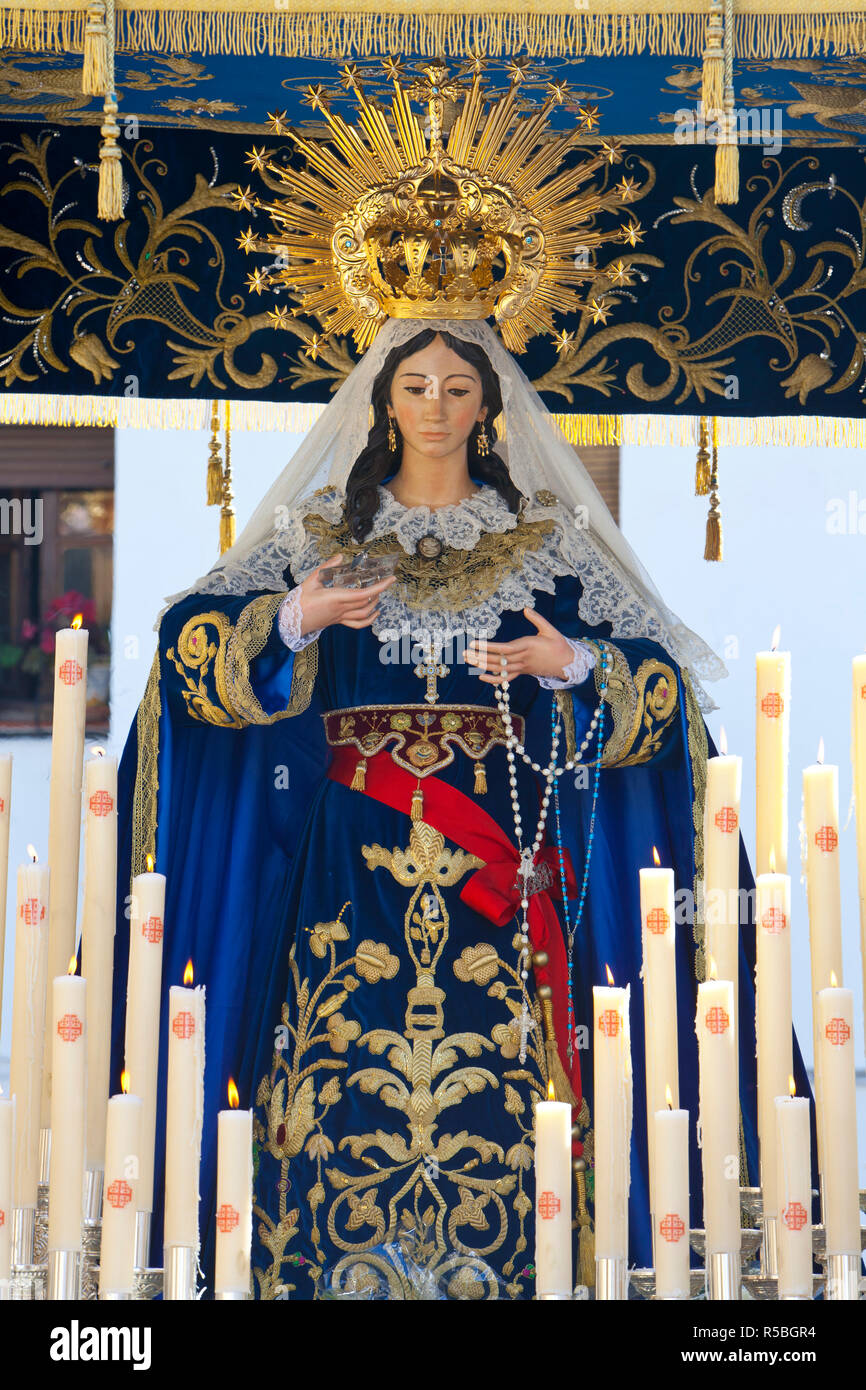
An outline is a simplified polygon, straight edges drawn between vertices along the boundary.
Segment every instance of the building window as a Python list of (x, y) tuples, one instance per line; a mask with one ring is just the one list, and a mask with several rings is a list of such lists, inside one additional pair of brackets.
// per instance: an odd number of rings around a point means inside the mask
[(110, 429), (0, 426), (0, 730), (7, 733), (51, 732), (55, 631), (70, 624), (78, 611), (89, 631), (87, 732), (104, 735), (108, 732), (114, 512), (114, 437)]

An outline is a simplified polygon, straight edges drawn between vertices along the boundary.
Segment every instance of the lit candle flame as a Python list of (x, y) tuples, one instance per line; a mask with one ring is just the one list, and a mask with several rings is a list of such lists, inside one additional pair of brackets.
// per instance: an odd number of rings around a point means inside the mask
[(77, 631), (81, 628), (83, 620), (83, 615), (79, 613), (74, 616), (71, 624), (72, 628)]
[(72, 955), (69, 960), (67, 970), (67, 975), (74, 976), (77, 971), (77, 960), (75, 955)]
[(184, 986), (192, 986), (194, 978), (193, 964), (191, 959), (189, 959), (184, 970), (183, 981)]
[(97, 745), (92, 747), (91, 751), (93, 755), (99, 758), (103, 758), (105, 755), (105, 749), (102, 747)]
[(124, 1069), (121, 1073), (121, 1090), (124, 1095), (129, 1094), (130, 1082), (128, 1071)]
[(548, 1101), (553, 1102), (556, 1098), (554, 1084), (551, 1077), (548, 1082), (547, 1095)]
[(780, 625), (777, 625), (773, 632), (771, 644), (771, 651), (776, 651), (780, 640)]
[(37, 852), (35, 848), (32, 844), (27, 844), (27, 853), (31, 859), (33, 863), (38, 863), (38, 856)]
[(796, 1095), (796, 1086), (795, 1079), (793, 1075), (789, 1075), (789, 1093), (791, 1098), (794, 1098)]
[(673, 1103), (672, 1090), (670, 1084), (666, 1084), (666, 1103), (669, 1110), (673, 1110)]
[(654, 864), (656, 867), (660, 866), (660, 858), (655, 844), (652, 851)]
[(233, 1078), (230, 1078), (228, 1084), (228, 1102), (231, 1109), (236, 1109), (239, 1105), (239, 1093)]
[(148, 854), (146, 857), (146, 869), (148, 873), (152, 873), (154, 865), (154, 860), (152, 855)]
[(709, 961), (708, 979), (713, 980), (717, 980), (717, 965), (714, 957), (711, 954)]
[(838, 980), (835, 971), (831, 969), (830, 976), (830, 987), (834, 989), (838, 987)]
[(776, 862), (774, 846), (771, 846), (769, 856), (769, 872), (773, 874), (776, 872)]
[(820, 737), (816, 760), (818, 764), (824, 765), (824, 756), (825, 750), (823, 737)]
[(606, 963), (605, 968), (607, 980), (609, 986), (614, 986), (614, 978), (610, 969), (610, 968)]

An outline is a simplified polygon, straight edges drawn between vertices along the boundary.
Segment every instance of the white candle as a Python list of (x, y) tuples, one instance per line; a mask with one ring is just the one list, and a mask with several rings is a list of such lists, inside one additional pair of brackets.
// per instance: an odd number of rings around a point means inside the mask
[(85, 763), (84, 819), (85, 829), (85, 869), (82, 926), (82, 971), (88, 982), (88, 1009), (86, 1165), (100, 1170), (104, 1164), (109, 1075), (114, 941), (116, 914), (117, 838), (117, 761), (115, 757), (95, 756)]
[(812, 1200), (809, 1123), (809, 1104), (808, 1099), (783, 1095), (775, 1099), (777, 1183), (779, 1209), (778, 1246), (779, 1281), (778, 1293), (779, 1299), (812, 1298)]
[[(790, 715), (790, 653), (773, 650), (756, 653), (757, 692), (756, 697), (756, 848), (755, 873), (760, 874), (770, 872), (770, 851), (774, 852), (776, 872), (787, 873), (788, 825), (788, 770)], [(778, 637), (778, 627), (774, 636), (774, 647)]]
[[(49, 841), (48, 860), (51, 867), (51, 892), (49, 922), (48, 977), (51, 981), (66, 972), (69, 959), (75, 953), (80, 842), (82, 774), (86, 711), (86, 685), (88, 634), (84, 629), (68, 628), (56, 633), (49, 809)], [(43, 1063), (41, 1121), (43, 1127), (48, 1127), (51, 1091), (52, 1041), (46, 1034)]]
[(131, 1091), (142, 1099), (140, 1167), (138, 1207), (143, 1213), (153, 1210), (153, 1187), (158, 1053), (164, 923), (165, 878), (162, 874), (147, 872), (134, 877), (132, 887), (124, 1069), (128, 1074)]
[(852, 746), (853, 786), (855, 799), (861, 946), (861, 955), (864, 983), (863, 1000), (866, 1008), (866, 655), (857, 655), (852, 661)]
[[(252, 1231), (252, 1110), (222, 1109), (218, 1115), (218, 1150), (217, 1155), (215, 1293), (248, 1293), (250, 1289), (250, 1258)], [(230, 1102), (237, 1106), (237, 1093), (230, 1082)], [(567, 1230), (565, 1243), (570, 1253), (570, 1230)]]
[(653, 1116), (654, 1146), (656, 1157), (656, 1206), (654, 1214), (656, 1298), (685, 1300), (690, 1297), (689, 1139), (687, 1110), (665, 1108), (657, 1110)]
[(757, 876), (756, 885), (756, 955), (758, 1120), (760, 1148), (760, 1167), (764, 1217), (779, 1216), (776, 1146), (777, 1125), (776, 1098), (785, 1094), (793, 1069), (792, 1048), (791, 946), (790, 915), (790, 877), (771, 873)]
[(653, 1115), (664, 1107), (669, 1093), (674, 1106), (678, 1105), (678, 1053), (674, 894), (674, 875), (671, 869), (657, 867), (640, 869), (640, 897), (642, 926), (644, 1015), (646, 1064), (646, 1095), (651, 1213), (656, 1210), (654, 1195), (656, 1190), (657, 1166), (655, 1155)]
[(707, 1255), (740, 1252), (739, 1151), (739, 1110), (737, 1064), (735, 1045), (733, 984), (729, 981), (711, 980), (698, 985), (697, 1030), (699, 1049), (699, 1081), (704, 1210)]
[(202, 1133), (205, 1048), (205, 991), (203, 986), (192, 988), (172, 986), (169, 995), (168, 1073), (167, 1080), (164, 1246), (190, 1246), (199, 1250), (199, 1177)]
[(135, 1095), (120, 1094), (111, 1097), (107, 1105), (107, 1114), (99, 1289), (100, 1294), (133, 1293), (137, 1201), (136, 1194), (140, 1164), (139, 1156), (141, 1133), (142, 1101)]
[(50, 1117), (52, 1136), (49, 1179), (48, 1250), (75, 1250), (81, 1247), (83, 1204), (86, 1060), (86, 981), (74, 974), (55, 978), (52, 989), (51, 1030), (53, 1050), (53, 1083)]
[(12, 755), (0, 755), (0, 1028), (2, 1028), (3, 1008), (3, 982), (4, 976), (8, 869), (8, 860), (12, 767)]
[(734, 987), (734, 1013), (737, 1018), (740, 926), (739, 868), (742, 761), (739, 756), (724, 754), (708, 759), (704, 822), (704, 905), (706, 938), (705, 953), (707, 962), (715, 961), (717, 978), (730, 980)]
[(855, 1066), (853, 1036), (853, 995), (851, 989), (828, 987), (818, 993), (817, 1008), (821, 1062), (821, 1092), (818, 1102), (819, 1153), (822, 1160), (821, 1175), (827, 1255), (860, 1255), (860, 1222), (857, 1147)]
[[(822, 1082), (821, 1070), (823, 1051), (821, 1047), (816, 1003), (819, 991), (829, 986), (833, 975), (837, 984), (843, 982), (841, 916), (841, 896), (839, 850), (838, 767), (823, 764), (823, 739), (818, 751), (818, 761), (803, 771), (804, 825), (807, 846), (806, 865), (810, 947), (816, 1106), (820, 1106)], [(822, 1157), (823, 1135), (818, 1130), (818, 1167), (823, 1172)]]
[(0, 1098), (0, 1289), (7, 1285), (11, 1275), (11, 1236), (13, 1193), (13, 1165), (15, 1130), (15, 1096), (11, 1098)]
[(16, 1131), (13, 1173), (13, 1206), (35, 1209), (37, 1202), (41, 1085), (41, 1076), (45, 1030), (48, 932), (49, 866), (32, 862), (18, 867), (12, 1040), (10, 1074), (10, 1091), (16, 1098)]
[(572, 1175), (571, 1106), (553, 1099), (551, 1083), (548, 1093), (551, 1099), (537, 1103), (535, 1115), (536, 1249), (536, 1286), (538, 1299), (554, 1296), (571, 1299), (573, 1291), (572, 1243), (571, 1236), (572, 1203), (571, 1192)]
[(632, 1072), (629, 1015), (630, 987), (595, 986), (593, 990), (594, 1020), (595, 1184), (596, 1258), (628, 1258), (628, 1201), (630, 1181), (630, 1151), (632, 1120)]

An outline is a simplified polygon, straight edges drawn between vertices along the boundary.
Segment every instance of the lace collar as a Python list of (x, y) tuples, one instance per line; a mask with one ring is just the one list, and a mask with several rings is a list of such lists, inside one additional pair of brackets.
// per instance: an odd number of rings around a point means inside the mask
[(393, 534), (407, 553), (414, 554), (419, 538), (431, 534), (454, 549), (473, 550), (482, 534), (493, 532), (500, 534), (515, 528), (519, 517), (510, 510), (506, 501), (492, 485), (485, 484), (472, 494), (458, 502), (440, 507), (430, 507), (426, 505), (408, 506), (399, 502), (388, 488), (378, 485), (379, 505), (367, 539)]

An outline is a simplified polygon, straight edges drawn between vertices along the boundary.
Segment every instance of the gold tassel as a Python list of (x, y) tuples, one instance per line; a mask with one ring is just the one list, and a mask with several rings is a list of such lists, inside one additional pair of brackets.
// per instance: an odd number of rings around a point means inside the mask
[(230, 435), (231, 421), (230, 413), (231, 407), (230, 402), (226, 400), (225, 445), (223, 470), (219, 540), (221, 555), (234, 545), (236, 533), (235, 516), (232, 504), (233, 500), (231, 468), (231, 439)]
[(217, 402), (212, 403), (211, 436), (207, 469), (206, 488), (206, 504), (210, 506), (220, 504), (222, 500), (223, 486), (223, 479), (218, 436), (218, 415)]
[(717, 205), (729, 205), (737, 203), (739, 195), (739, 149), (734, 106), (733, 67), (734, 26), (733, 15), (733, 0), (724, 0), (725, 11), (724, 34), (724, 108), (715, 159), (715, 201)]
[(108, 61), (106, 16), (104, 0), (91, 0), (87, 7), (87, 17), (84, 38), (82, 80), (82, 93), (92, 95), (100, 95), (105, 93), (108, 82)]
[(578, 1103), (564, 1069), (558, 1053), (553, 1015), (552, 988), (548, 985), (539, 985), (536, 993), (541, 1003), (545, 1036), (545, 1048), (549, 1081), (553, 1083), (556, 1099), (575, 1107)]
[(737, 143), (722, 143), (717, 146), (715, 162), (715, 201), (717, 205), (737, 204), (739, 197), (739, 152)]
[(710, 465), (708, 424), (707, 417), (700, 417), (699, 430), (699, 445), (696, 463), (695, 495), (700, 496), (706, 495), (709, 491)]
[(477, 760), (474, 766), (474, 794), (479, 795), (486, 794), (488, 789), (485, 766), (483, 760)]
[(721, 561), (723, 552), (721, 519), (718, 492), (718, 429), (717, 420), (713, 421), (713, 442), (712, 465), (710, 481), (710, 507), (707, 519), (704, 558), (708, 561)]
[(361, 757), (357, 762), (350, 785), (352, 790), (360, 791), (364, 791), (366, 786), (366, 778), (367, 762), (365, 758)]
[(104, 122), (100, 129), (103, 138), (100, 148), (100, 158), (97, 209), (97, 215), (100, 220), (117, 221), (122, 215), (122, 186), (121, 151), (117, 143), (120, 132), (116, 119), (118, 109), (117, 102), (107, 95), (104, 102)]
[(595, 1287), (595, 1244), (591, 1218), (587, 1209), (586, 1186), (586, 1168), (575, 1173), (578, 1201), (579, 1246), (578, 1251), (578, 1284), (587, 1287)]
[(722, 110), (724, 90), (724, 62), (723, 37), (722, 0), (712, 0), (712, 9), (707, 21), (706, 36), (706, 45), (703, 52), (702, 92), (701, 97), (705, 122), (710, 123)]
[(220, 553), (222, 554), (234, 545), (236, 536), (235, 529), (235, 516), (232, 510), (223, 508), (220, 517)]
[(410, 817), (413, 822), (421, 821), (423, 814), (423, 795), (419, 781), (417, 786), (412, 793), (410, 812)]

